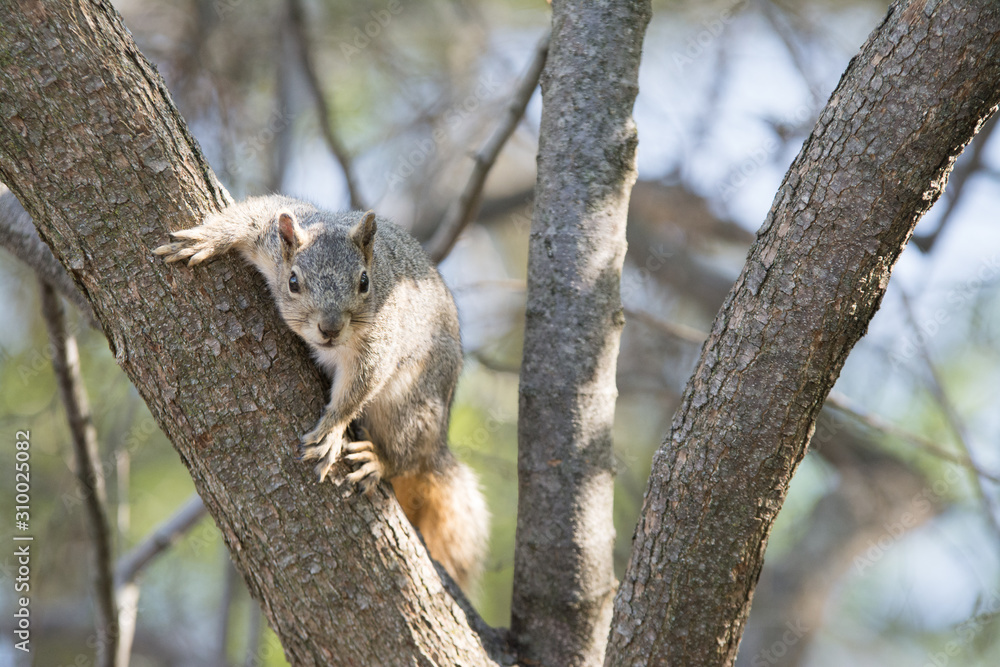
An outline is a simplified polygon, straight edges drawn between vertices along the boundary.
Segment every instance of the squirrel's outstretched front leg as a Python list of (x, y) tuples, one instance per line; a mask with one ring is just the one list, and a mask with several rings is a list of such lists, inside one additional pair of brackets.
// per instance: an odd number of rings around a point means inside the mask
[(175, 241), (157, 247), (153, 252), (158, 255), (164, 256), (164, 260), (168, 263), (187, 260), (188, 265), (196, 265), (212, 257), (226, 252), (235, 245), (233, 230), (230, 225), (226, 225), (221, 217), (210, 216), (203, 225), (183, 230), (171, 232), (171, 236)]
[[(253, 197), (207, 216), (201, 225), (170, 233), (174, 241), (157, 247), (153, 252), (164, 257), (166, 262), (187, 261), (188, 265), (195, 265), (236, 248), (246, 259), (255, 265), (268, 280), (273, 291), (277, 286), (278, 268), (282, 261), (282, 247), (278, 232), (278, 219), (282, 213), (307, 212), (312, 208), (295, 200), (284, 197)], [(296, 235), (301, 233), (301, 229), (290, 221), (288, 234)], [(300, 244), (302, 239), (296, 237), (296, 244)]]

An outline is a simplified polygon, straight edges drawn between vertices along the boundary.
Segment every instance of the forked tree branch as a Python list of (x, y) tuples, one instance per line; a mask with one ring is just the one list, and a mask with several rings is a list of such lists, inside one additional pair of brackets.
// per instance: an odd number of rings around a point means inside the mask
[(115, 578), (119, 586), (134, 583), (143, 569), (197, 523), (207, 512), (200, 497), (195, 493), (173, 514), (157, 526), (137, 545), (119, 559), (116, 568)]
[(813, 429), (815, 419), (851, 348), (865, 331), (884, 294), (891, 270), (919, 218), (940, 195), (954, 161), (1000, 100), (1000, 6), (991, 0), (945, 0), (935, 3), (897, 1), (851, 63), (782, 184), (740, 276), (715, 321), (666, 440), (655, 455), (628, 568), (618, 592), (606, 664), (730, 665), (734, 660), (760, 570), (767, 537)]

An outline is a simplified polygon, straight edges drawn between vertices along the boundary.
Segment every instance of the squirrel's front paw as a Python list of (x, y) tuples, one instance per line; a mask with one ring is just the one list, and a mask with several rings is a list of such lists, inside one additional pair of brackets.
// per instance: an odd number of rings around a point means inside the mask
[(220, 248), (216, 235), (211, 232), (209, 227), (204, 225), (193, 228), (172, 232), (171, 236), (178, 241), (162, 245), (153, 250), (154, 254), (164, 256), (167, 263), (186, 260), (189, 266), (196, 265), (218, 253)]
[(347, 480), (358, 487), (361, 491), (367, 494), (374, 489), (382, 478), (384, 473), (384, 468), (375, 451), (373, 443), (369, 441), (348, 442), (346, 448), (348, 453), (345, 458), (356, 469), (347, 475)]
[(319, 463), (314, 468), (320, 482), (324, 481), (329, 473), (340, 458), (343, 450), (344, 442), (343, 435), (335, 431), (322, 436), (315, 430), (303, 436), (299, 446), (300, 460), (306, 460), (319, 459)]

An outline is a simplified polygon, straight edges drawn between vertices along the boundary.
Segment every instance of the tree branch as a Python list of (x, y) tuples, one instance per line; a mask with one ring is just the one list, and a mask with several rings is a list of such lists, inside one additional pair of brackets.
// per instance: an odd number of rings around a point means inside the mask
[(511, 629), (521, 662), (549, 665), (597, 665), (602, 661), (615, 583), (613, 568), (613, 474), (612, 428), (616, 398), (615, 375), (623, 318), (620, 293), (629, 195), (636, 178), (635, 153), (638, 139), (632, 118), (643, 38), (651, 13), (650, 1), (595, 3), (566, 1), (553, 4), (551, 47), (542, 77), (543, 100), (534, 213), (529, 244), (527, 306), (518, 418), (518, 503)]
[(80, 372), (79, 355), (75, 337), (67, 331), (62, 304), (54, 289), (45, 280), (40, 280), (41, 309), (53, 350), (52, 362), (69, 426), (74, 453), (76, 478), (82, 494), (86, 521), (94, 551), (93, 571), (97, 637), (96, 648), (96, 663), (104, 667), (115, 667), (119, 634), (118, 613), (113, 574), (113, 549), (111, 533), (107, 517), (104, 481), (97, 462), (98, 456), (97, 438)]
[(84, 291), (104, 329), (112, 351), (188, 467), (197, 490), (219, 528), (237, 567), (282, 642), (288, 660), (297, 665), (400, 663), (486, 665), (502, 650), (500, 636), (483, 628), (466, 601), (444, 585), (413, 529), (384, 488), (369, 497), (342, 497), (333, 485), (316, 483), (308, 467), (294, 460), (294, 445), (324, 408), (323, 383), (305, 348), (283, 325), (261, 278), (236, 257), (226, 257), (196, 270), (164, 266), (151, 252), (174, 229), (189, 227), (230, 201), (193, 141), (154, 68), (141, 56), (119, 16), (104, 2), (27, 4), (0, 0), (0, 177), (25, 205), (43, 238)]
[(771, 526), (786, 495), (788, 483), (804, 453), (818, 413), (847, 356), (879, 306), (892, 268), (915, 224), (942, 191), (950, 167), (1000, 100), (1000, 7), (988, 0), (946, 0), (932, 5), (921, 2), (896, 3), (849, 66), (779, 190), (741, 274), (713, 326), (664, 444), (656, 452), (628, 567), (617, 596), (606, 664), (730, 665), (735, 658)]
[[(982, 504), (988, 523), (992, 529), (994, 538), (1000, 546), (1000, 524), (994, 512), (990, 498), (984, 489), (979, 468), (974, 461), (970, 444), (971, 440), (964, 423), (948, 396), (936, 366), (931, 357), (924, 338), (918, 334), (916, 344), (928, 372), (927, 384), (958, 444), (964, 458), (971, 462), (970, 470), (974, 489)], [(915, 332), (919, 332), (909, 299), (904, 290), (902, 300), (909, 324)]]
[(626, 307), (624, 311), (626, 317), (635, 319), (655, 329), (668, 337), (688, 343), (701, 345), (707, 337), (707, 334), (689, 326), (664, 320), (640, 309), (633, 309)]
[(486, 179), (502, 148), (516, 129), (537, 86), (548, 54), (550, 33), (546, 32), (536, 47), (534, 55), (511, 100), (501, 122), (489, 139), (474, 156), (473, 170), (458, 200), (450, 206), (444, 218), (425, 248), (433, 262), (438, 263), (449, 254), (460, 234), (476, 215)]
[(200, 497), (195, 493), (185, 504), (172, 515), (162, 522), (144, 538), (142, 542), (120, 558), (117, 565), (115, 578), (119, 586), (135, 582), (142, 570), (160, 554), (173, 544), (177, 539), (193, 527), (206, 513), (206, 509)]
[(907, 441), (933, 456), (967, 468), (978, 476), (1000, 484), (1000, 476), (988, 472), (979, 467), (973, 459), (964, 454), (956, 454), (941, 447), (935, 442), (919, 435), (900, 428), (878, 415), (870, 413), (854, 403), (850, 398), (836, 391), (832, 391), (828, 396), (825, 404), (878, 432)]

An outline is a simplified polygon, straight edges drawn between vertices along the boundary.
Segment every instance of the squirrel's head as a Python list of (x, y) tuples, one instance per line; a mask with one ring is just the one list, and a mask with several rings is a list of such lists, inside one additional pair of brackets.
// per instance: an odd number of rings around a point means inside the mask
[[(278, 212), (277, 223), (283, 258), (278, 278), (276, 300), (280, 314), (287, 324), (311, 346), (318, 349), (359, 342), (356, 337), (371, 323), (374, 309), (374, 294), (378, 288), (372, 274), (374, 244), (377, 227), (374, 213), (369, 211), (345, 226), (342, 218), (334, 223), (322, 219), (303, 227), (290, 210)], [(358, 214), (347, 214), (356, 219)]]

